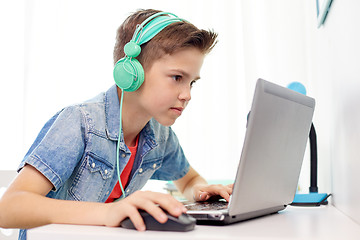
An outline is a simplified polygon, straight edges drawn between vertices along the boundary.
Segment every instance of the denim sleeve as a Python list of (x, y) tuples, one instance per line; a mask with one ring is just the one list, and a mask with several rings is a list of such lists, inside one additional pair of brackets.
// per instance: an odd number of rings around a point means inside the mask
[(34, 167), (46, 177), (54, 186), (55, 190), (59, 189), (63, 184), (71, 175), (83, 154), (85, 146), (85, 135), (84, 131), (85, 125), (81, 110), (76, 106), (63, 109), (54, 116), (45, 124), (19, 166), (18, 171), (19, 171), (27, 164), (28, 164)]
[(169, 127), (169, 134), (166, 142), (165, 143), (165, 152), (161, 167), (152, 175), (151, 179), (171, 181), (169, 180), (176, 180), (181, 178), (186, 175), (189, 170), (190, 166), (185, 156), (181, 146), (175, 133)]

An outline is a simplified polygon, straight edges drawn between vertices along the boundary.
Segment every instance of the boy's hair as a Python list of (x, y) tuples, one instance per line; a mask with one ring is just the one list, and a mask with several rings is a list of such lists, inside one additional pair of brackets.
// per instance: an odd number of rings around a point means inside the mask
[[(172, 54), (179, 50), (191, 47), (194, 47), (204, 54), (209, 53), (215, 45), (217, 41), (217, 34), (210, 30), (200, 30), (192, 24), (188, 22), (175, 22), (166, 27), (148, 42), (141, 45), (141, 52), (137, 58), (142, 65), (144, 69), (148, 69), (156, 59), (157, 60), (166, 54)], [(114, 64), (120, 59), (125, 56), (124, 49), (125, 44), (131, 40), (137, 25), (142, 23), (146, 19), (152, 15), (161, 11), (150, 9), (145, 10), (140, 10), (130, 15), (118, 29), (117, 32), (116, 40), (113, 57), (114, 57)]]

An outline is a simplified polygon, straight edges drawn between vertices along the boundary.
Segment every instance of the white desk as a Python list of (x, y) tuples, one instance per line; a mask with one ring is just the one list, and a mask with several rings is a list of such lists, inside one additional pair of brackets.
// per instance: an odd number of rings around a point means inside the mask
[(84, 239), (88, 240), (111, 239), (140, 239), (163, 240), (173, 239), (177, 240), (188, 239), (194, 240), (235, 239), (307, 239), (325, 240), (334, 239), (360, 239), (360, 226), (344, 215), (333, 206), (324, 206), (320, 207), (289, 207), (280, 213), (238, 223), (226, 226), (196, 226), (193, 231), (183, 233), (150, 231), (142, 232), (120, 228), (114, 228), (95, 226), (61, 225), (56, 224), (35, 228), (28, 231), (28, 240), (75, 240)]

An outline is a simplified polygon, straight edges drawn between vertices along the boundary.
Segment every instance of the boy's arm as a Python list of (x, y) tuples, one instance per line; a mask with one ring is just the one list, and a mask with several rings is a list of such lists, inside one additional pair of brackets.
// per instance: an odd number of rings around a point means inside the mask
[(53, 187), (50, 181), (34, 168), (27, 164), (21, 171), (17, 177), (4, 194), (0, 201), (0, 227), (5, 228), (30, 228), (47, 224), (56, 223), (93, 225), (119, 226), (122, 220), (129, 217), (138, 230), (144, 230), (145, 226), (141, 217), (138, 211), (140, 208), (150, 213), (154, 218), (163, 223), (166, 222), (167, 218), (163, 211), (157, 206), (159, 205), (164, 209), (174, 216), (178, 216), (185, 210), (182, 204), (169, 195), (160, 193), (138, 191), (120, 201), (113, 203), (101, 203), (72, 201), (52, 199), (45, 196)]
[(174, 181), (175, 185), (179, 190), (188, 200), (199, 201), (204, 201), (208, 200), (211, 196), (219, 196), (223, 197), (228, 202), (232, 193), (233, 184), (227, 185), (226, 186), (218, 184), (212, 185), (208, 185), (205, 179), (198, 174), (191, 166), (188, 172), (183, 178)]
[[(103, 207), (95, 203), (88, 203), (81, 205), (80, 202), (61, 201), (61, 200), (50, 199), (44, 196), (53, 188), (53, 186), (50, 181), (34, 168), (27, 164), (20, 172), (17, 177), (4, 194), (0, 202), (0, 224), (4, 227), (29, 228), (57, 222), (58, 223), (79, 223), (100, 224), (101, 222), (100, 214), (98, 214), (98, 219), (87, 216)], [(92, 208), (88, 207), (92, 204)]]

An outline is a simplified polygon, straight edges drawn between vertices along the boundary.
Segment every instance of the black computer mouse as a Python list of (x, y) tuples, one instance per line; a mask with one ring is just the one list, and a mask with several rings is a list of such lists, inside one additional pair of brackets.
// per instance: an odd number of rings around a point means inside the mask
[[(146, 211), (140, 210), (139, 211), (139, 212), (143, 219), (146, 226), (146, 230), (167, 231), (175, 231), (182, 232), (189, 231), (193, 230), (196, 224), (196, 219), (186, 214), (183, 214), (178, 217), (175, 217), (166, 212), (164, 213), (166, 214), (168, 218), (167, 222), (163, 223), (164, 224), (160, 223), (148, 213)], [(123, 227), (129, 229), (136, 229), (133, 224), (129, 218), (127, 218), (121, 222), (121, 227)]]

